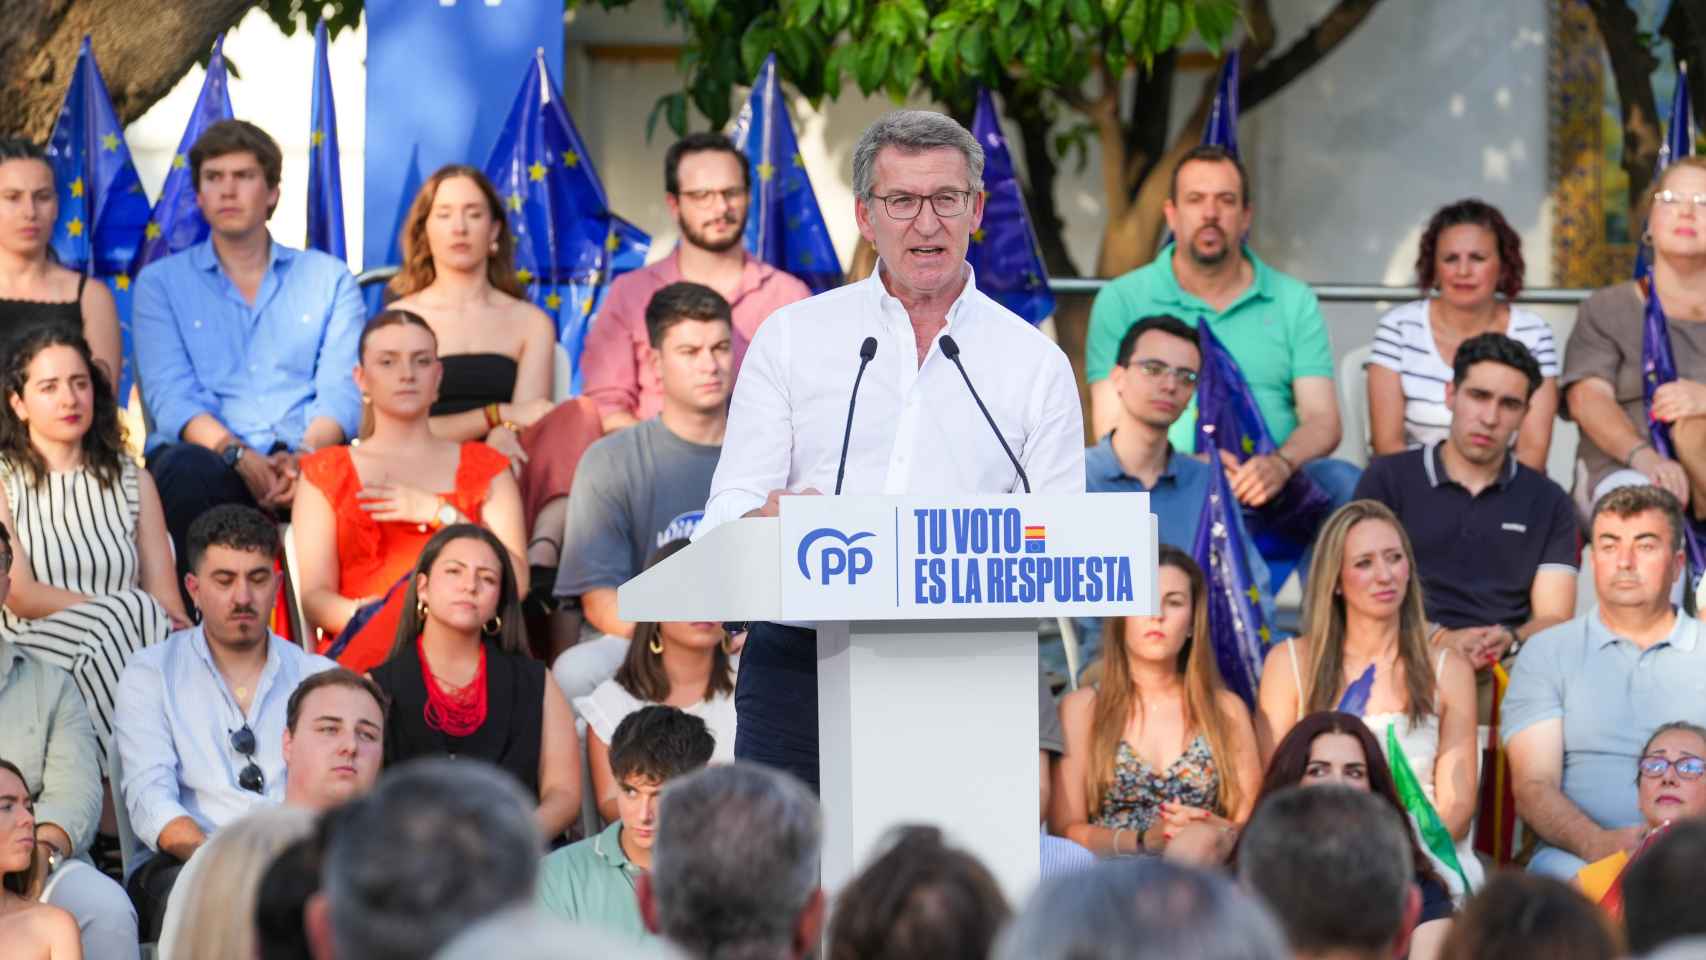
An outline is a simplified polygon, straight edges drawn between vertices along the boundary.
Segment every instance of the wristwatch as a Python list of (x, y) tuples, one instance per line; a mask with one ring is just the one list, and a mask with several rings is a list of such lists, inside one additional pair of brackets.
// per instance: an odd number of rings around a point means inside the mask
[(55, 843), (45, 840), (36, 840), (37, 844), (47, 848), (48, 875), (51, 876), (63, 863), (65, 858)]
[(246, 448), (240, 440), (233, 440), (219, 451), (220, 458), (227, 468), (235, 470)]
[(435, 530), (457, 523), (460, 517), (456, 507), (440, 496), (438, 509), (434, 515), (433, 526)]

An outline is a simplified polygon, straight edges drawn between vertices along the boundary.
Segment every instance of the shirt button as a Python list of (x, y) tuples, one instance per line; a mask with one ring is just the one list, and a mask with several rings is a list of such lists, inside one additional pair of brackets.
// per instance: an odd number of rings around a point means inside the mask
[(193, 327), (198, 329), (202, 326), (202, 322), (199, 320), (193, 321)]

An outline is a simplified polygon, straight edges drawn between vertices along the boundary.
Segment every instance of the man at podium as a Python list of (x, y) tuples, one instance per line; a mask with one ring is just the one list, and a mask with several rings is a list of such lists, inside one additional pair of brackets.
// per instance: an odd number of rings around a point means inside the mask
[[(720, 523), (746, 516), (777, 516), (780, 496), (828, 493), (901, 494), (1083, 493), (1085, 480), (1082, 415), (1074, 376), (1066, 356), (1047, 336), (979, 291), (964, 254), (983, 213), (983, 150), (972, 135), (947, 115), (907, 109), (885, 115), (864, 131), (853, 153), (854, 212), (862, 238), (875, 246), (879, 263), (868, 278), (779, 309), (761, 326), (749, 350), (734, 394), (724, 444), (696, 539)], [(737, 684), (736, 757), (785, 769), (819, 789), (816, 636), (809, 624), (760, 623), (750, 624)]]

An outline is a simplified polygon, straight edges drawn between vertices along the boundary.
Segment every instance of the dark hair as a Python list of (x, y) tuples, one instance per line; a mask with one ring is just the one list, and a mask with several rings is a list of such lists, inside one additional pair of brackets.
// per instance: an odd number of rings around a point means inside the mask
[(632, 712), (618, 724), (612, 735), (608, 755), (612, 772), (619, 784), (631, 776), (639, 776), (661, 784), (706, 766), (715, 751), (715, 739), (702, 719), (670, 706), (648, 705)]
[(280, 556), (281, 542), (277, 524), (267, 515), (255, 507), (239, 504), (223, 504), (208, 509), (191, 523), (186, 540), (188, 567), (192, 572), (198, 568), (208, 547), (217, 546), (243, 551), (261, 553), (274, 560)]
[(1681, 820), (1673, 824), (1643, 853), (1631, 862), (1623, 879), (1624, 922), (1630, 953), (1643, 955), (1672, 940), (1706, 934), (1706, 913), (1700, 909), (1699, 893), (1706, 878), (1706, 820)]
[(395, 297), (407, 296), (427, 287), (436, 280), (437, 274), (426, 232), (426, 226), (440, 186), (449, 179), (464, 178), (473, 182), (485, 198), (491, 216), (498, 229), (497, 249), (488, 253), (486, 264), (487, 281), (496, 289), (518, 299), (526, 299), (526, 291), (514, 268), (516, 238), (510, 227), (500, 194), (489, 178), (477, 168), (461, 164), (450, 164), (436, 170), (418, 190), (405, 216), (399, 234), (399, 247), (402, 253), (402, 262), (396, 275), (386, 285), (386, 293)]
[(420, 576), (430, 576), (431, 568), (447, 545), (460, 539), (477, 539), (489, 546), (497, 557), (500, 570), (500, 589), (497, 615), (502, 621), (501, 628), (492, 640), (500, 651), (511, 654), (526, 654), (527, 647), (516, 577), (506, 548), (495, 536), (483, 527), (470, 523), (459, 523), (445, 527), (428, 541), (408, 579), (402, 614), (393, 646), (386, 659), (393, 659), (409, 651), (425, 627), (417, 586)]
[(52, 164), (43, 148), (31, 140), (15, 137), (0, 137), (0, 163), (16, 160), (33, 160), (45, 164), (52, 172)]
[(714, 132), (696, 132), (687, 135), (670, 146), (665, 153), (664, 181), (666, 192), (672, 195), (679, 194), (679, 164), (686, 154), (701, 152), (721, 152), (731, 154), (737, 159), (742, 173), (743, 185), (750, 189), (750, 175), (747, 158), (726, 135)]
[(1115, 364), (1123, 367), (1129, 363), (1138, 341), (1144, 333), (1158, 331), (1187, 341), (1201, 352), (1199, 335), (1196, 328), (1175, 317), (1168, 315), (1153, 315), (1142, 318), (1129, 328), (1121, 339), (1115, 357)]
[(324, 846), (324, 826), (327, 820), (323, 819), (319, 831), (295, 841), (281, 850), (263, 873), (257, 888), (257, 897), (253, 912), (259, 960), (306, 960), (312, 956), (304, 927), (304, 913), (307, 902), (319, 889)]
[(660, 349), (668, 329), (683, 321), (722, 322), (733, 326), (732, 311), (727, 301), (713, 289), (697, 283), (678, 281), (657, 289), (645, 308), (645, 321), (650, 345), (655, 349)]
[(1521, 249), (1521, 238), (1497, 208), (1477, 198), (1466, 198), (1444, 206), (1432, 215), (1421, 237), (1416, 265), (1419, 286), (1423, 297), (1428, 296), (1437, 284), (1435, 263), (1439, 236), (1447, 228), (1463, 225), (1479, 226), (1494, 234), (1500, 265), (1500, 275), (1496, 290), (1508, 299), (1516, 297), (1523, 288), (1525, 265)]
[(1179, 174), (1186, 164), (1194, 161), (1231, 163), (1236, 170), (1239, 176), (1241, 205), (1247, 209), (1250, 205), (1250, 196), (1248, 172), (1238, 156), (1221, 146), (1212, 144), (1200, 144), (1186, 152), (1174, 167), (1171, 175), (1168, 198), (1176, 202), (1177, 198)]
[(972, 854), (947, 846), (938, 827), (910, 825), (895, 828), (888, 850), (873, 861), (839, 894), (829, 934), (827, 960), (985, 960), (1011, 912), (993, 876)]
[[(261, 128), (247, 121), (235, 119), (226, 119), (212, 124), (197, 138), (188, 155), (194, 187), (199, 191), (202, 166), (208, 160), (236, 153), (247, 152), (254, 156), (262, 171), (266, 185), (273, 190), (279, 187), (282, 170), (282, 153), (276, 141)], [(274, 208), (269, 208), (268, 213), (270, 218)]]
[(0, 556), (4, 557), (4, 564), (0, 566), (0, 572), (9, 571), (15, 559), (13, 552), (11, 536), (4, 526), (0, 524)]
[(363, 327), (358, 340), (358, 362), (365, 359), (365, 347), (371, 335), (379, 330), (393, 326), (411, 326), (418, 327), (426, 331), (432, 339), (436, 350), (437, 336), (425, 319), (418, 314), (404, 309), (391, 308), (382, 311), (370, 318)]
[[(644, 621), (636, 624), (627, 654), (613, 679), (636, 699), (649, 703), (661, 703), (671, 695), (670, 681), (662, 666), (661, 655), (651, 653), (650, 648), (654, 641), (661, 643), (661, 623)], [(720, 695), (732, 695), (734, 688), (734, 672), (729, 656), (720, 644), (712, 651), (713, 663), (703, 697), (708, 700)], [(650, 569), (689, 545), (687, 538), (678, 538), (663, 545), (650, 556), (644, 569)]]
[(318, 689), (337, 686), (360, 690), (370, 695), (379, 706), (382, 718), (388, 713), (389, 699), (377, 683), (368, 677), (340, 666), (312, 674), (300, 681), (287, 700), (287, 730), (294, 734), (302, 707), (308, 696)]
[[(90, 427), (83, 435), (80, 445), (85, 465), (100, 485), (109, 488), (119, 483), (123, 470), (125, 432), (119, 421), (113, 386), (104, 369), (94, 362), (90, 348), (83, 336), (52, 326), (41, 326), (29, 330), (15, 343), (3, 373), (4, 395), (22, 398), (27, 384), (29, 368), (37, 356), (50, 347), (68, 347), (80, 355), (89, 376), (93, 395)], [(47, 464), (31, 442), (27, 424), (21, 420), (9, 402), (0, 406), (0, 455), (22, 469), (30, 484), (40, 486), (50, 476)]]
[(1602, 912), (1568, 884), (1552, 877), (1515, 870), (1498, 870), (1455, 918), (1439, 956), (1459, 960), (1610, 960), (1621, 956), (1616, 933)]
[(1459, 345), (1453, 361), (1453, 386), (1461, 386), (1471, 367), (1482, 362), (1498, 363), (1513, 368), (1524, 375), (1529, 385), (1526, 396), (1530, 398), (1543, 382), (1541, 369), (1533, 354), (1523, 343), (1501, 333), (1489, 332), (1468, 338)]
[[(1253, 810), (1274, 793), (1302, 784), (1314, 742), (1323, 735), (1336, 734), (1351, 736), (1359, 742), (1364, 755), (1370, 792), (1382, 798), (1402, 817), (1408, 816), (1397, 794), (1395, 783), (1378, 741), (1359, 716), (1339, 711), (1319, 711), (1301, 718), (1277, 745), (1270, 759)], [(1410, 831), (1410, 847), (1417, 876), (1446, 887), (1417, 841), (1414, 831)], [(1236, 864), (1240, 846), (1235, 845), (1230, 861)]]
[(1593, 506), (1588, 526), (1588, 543), (1593, 541), (1593, 528), (1599, 516), (1606, 513), (1624, 520), (1649, 511), (1658, 511), (1664, 515), (1671, 534), (1670, 548), (1673, 552), (1684, 548), (1682, 508), (1675, 496), (1668, 491), (1655, 485), (1633, 485), (1616, 488), (1604, 494)]
[[(32, 851), (30, 865), (18, 872), (0, 875), (0, 888), (21, 897), (26, 894), (36, 865), (36, 859), (40, 854), (39, 847)], [(10, 761), (0, 758), (0, 769), (12, 773), (24, 786), (27, 802), (33, 802), (33, 798), (27, 796), (29, 788), (28, 783), (21, 770)]]
[(1414, 889), (1413, 834), (1409, 821), (1383, 800), (1346, 786), (1327, 785), (1311, 787), (1288, 787), (1267, 798), (1256, 809), (1242, 835), (1238, 874), (1244, 884), (1267, 902), (1297, 953), (1314, 953), (1337, 949), (1379, 950), (1391, 946), (1403, 933), (1409, 899)]

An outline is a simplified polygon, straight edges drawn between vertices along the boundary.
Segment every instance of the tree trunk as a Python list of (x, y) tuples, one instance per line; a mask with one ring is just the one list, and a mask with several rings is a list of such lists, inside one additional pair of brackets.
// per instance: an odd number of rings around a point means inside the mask
[(213, 40), (227, 32), (254, 4), (254, 0), (5, 0), (5, 15), (0, 18), (0, 134), (19, 135), (40, 142), (47, 138), (64, 97), (83, 36), (88, 34), (121, 122), (135, 120), (164, 95), (210, 50)]
[(1623, 125), (1623, 149), (1621, 165), (1628, 178), (1628, 201), (1632, 224), (1638, 224), (1641, 212), (1646, 209), (1645, 197), (1662, 140), (1651, 83), (1651, 76), (1658, 63), (1639, 33), (1637, 12), (1623, 0), (1587, 0), (1611, 63), (1620, 105)]
[(1706, 6), (1677, 1), (1673, 5), (1659, 32), (1671, 43), (1675, 60), (1687, 64), (1689, 90), (1697, 131), (1706, 130)]

